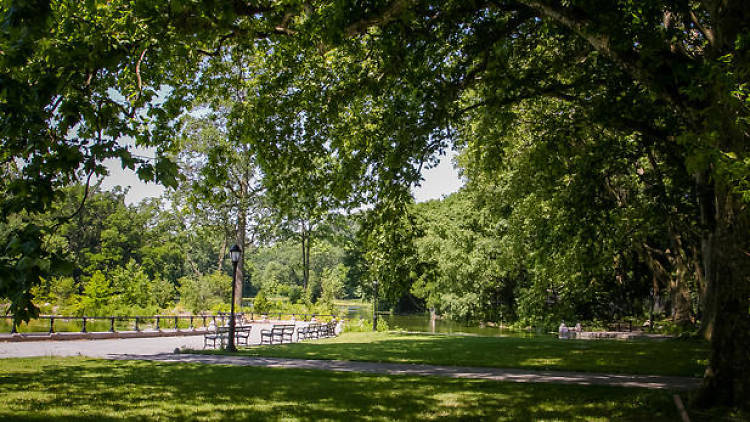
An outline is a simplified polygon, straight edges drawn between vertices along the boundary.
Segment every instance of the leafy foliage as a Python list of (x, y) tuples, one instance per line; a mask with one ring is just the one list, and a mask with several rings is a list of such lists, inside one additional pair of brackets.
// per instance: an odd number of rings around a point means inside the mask
[(268, 300), (265, 295), (265, 292), (261, 289), (257, 294), (253, 302), (253, 311), (259, 314), (263, 314), (267, 313), (270, 309), (270, 304)]
[[(106, 2), (3, 2), (0, 54), (0, 198), (0, 295), (9, 298), (17, 320), (37, 313), (30, 292), (40, 281), (70, 270), (52, 239), (67, 213), (42, 222), (65, 186), (107, 173), (102, 161), (113, 157), (143, 178), (176, 187), (176, 133), (186, 112), (209, 93), (227, 93), (240, 86), (246, 95), (233, 111), (241, 124), (235, 127), (265, 176), (264, 183), (288, 230), (300, 235), (304, 287), (314, 278), (310, 270), (311, 232), (331, 209), (370, 205), (360, 231), (369, 281), (380, 280), (385, 297), (396, 300), (431, 264), (442, 272), (424, 280), (425, 289), (447, 274), (457, 274), (466, 282), (471, 270), (416, 259), (417, 222), (407, 212), (408, 186), (419, 181), (420, 170), (449, 145), (467, 146), (482, 192), (499, 191), (478, 200), (502, 205), (488, 213), (500, 226), (497, 260), (515, 259), (509, 273), (523, 275), (521, 314), (528, 314), (549, 296), (558, 315), (601, 310), (576, 310), (577, 300), (607, 302), (600, 292), (616, 292), (610, 281), (630, 279), (644, 285), (643, 268), (675, 292), (672, 299), (685, 302), (687, 290), (706, 291), (701, 300), (702, 323), (714, 346), (705, 391), (706, 401), (748, 405), (750, 372), (750, 285), (748, 189), (748, 78), (750, 74), (750, 11), (743, 0), (712, 2), (664, 1), (439, 1), (305, 2), (293, 0), (278, 3), (214, 2), (183, 3), (121, 0)], [(130, 262), (137, 239), (104, 230), (101, 235), (108, 248), (92, 258), (90, 273)], [(485, 289), (461, 289), (455, 313), (471, 314), (470, 300), (484, 301)], [(153, 160), (135, 157), (124, 141), (156, 149)], [(480, 257), (483, 246), (462, 248), (464, 256)], [(249, 78), (238, 83), (235, 62)], [(216, 182), (228, 176), (217, 166)]]
[(179, 290), (181, 303), (188, 309), (194, 312), (199, 312), (211, 309), (213, 306), (223, 303), (229, 303), (231, 295), (232, 282), (231, 277), (219, 272), (215, 272), (210, 274), (197, 276), (187, 276), (180, 279), (180, 286)]

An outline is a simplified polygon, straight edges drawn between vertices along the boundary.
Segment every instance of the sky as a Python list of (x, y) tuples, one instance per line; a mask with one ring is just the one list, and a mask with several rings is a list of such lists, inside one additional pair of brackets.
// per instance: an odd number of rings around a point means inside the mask
[(437, 166), (427, 170), (422, 169), (422, 176), (424, 180), (419, 187), (412, 188), (412, 192), (416, 202), (422, 202), (433, 199), (439, 199), (457, 191), (463, 186), (464, 182), (460, 180), (457, 170), (452, 163), (457, 153), (451, 150), (445, 155), (440, 157), (440, 161)]
[[(125, 199), (126, 203), (130, 205), (137, 203), (146, 198), (155, 197), (162, 195), (165, 189), (162, 185), (154, 183), (146, 183), (140, 180), (134, 171), (127, 169), (122, 169), (121, 164), (119, 159), (108, 159), (103, 162), (109, 171), (109, 175), (105, 177), (102, 183), (102, 189), (106, 190), (110, 190), (115, 186), (130, 187)], [(131, 145), (130, 150), (135, 155), (149, 157), (153, 157), (154, 153), (151, 151), (140, 149)]]
[[(412, 192), (417, 203), (433, 199), (439, 199), (458, 190), (463, 184), (458, 175), (457, 171), (454, 167), (452, 161), (456, 153), (450, 150), (446, 155), (442, 156), (438, 165), (430, 169), (423, 169), (422, 174), (424, 180), (419, 187), (412, 188)], [(135, 204), (148, 197), (158, 197), (164, 192), (164, 188), (158, 184), (141, 182), (133, 171), (121, 168), (119, 160), (112, 159), (104, 162), (110, 172), (109, 176), (105, 178), (102, 184), (102, 189), (109, 190), (116, 186), (130, 187), (125, 199), (127, 204)], [(136, 148), (132, 151), (138, 155), (153, 156), (147, 152)]]

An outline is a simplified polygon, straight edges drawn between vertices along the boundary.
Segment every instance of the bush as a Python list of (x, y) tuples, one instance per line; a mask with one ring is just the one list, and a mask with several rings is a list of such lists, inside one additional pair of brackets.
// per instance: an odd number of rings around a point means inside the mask
[[(347, 321), (344, 327), (344, 332), (368, 332), (372, 331), (372, 321), (367, 319), (356, 319)], [(377, 332), (386, 332), (391, 330), (386, 320), (378, 318)]]
[(218, 272), (197, 277), (184, 277), (179, 280), (181, 285), (179, 289), (180, 297), (180, 301), (183, 306), (195, 313), (208, 310), (217, 305), (223, 303), (229, 303), (231, 294), (232, 283), (231, 277), (225, 274)]
[(84, 315), (107, 315), (111, 313), (111, 307), (110, 302), (112, 298), (113, 292), (108, 281), (105, 276), (101, 271), (97, 270), (84, 284), (84, 292), (79, 304), (77, 314)]
[(62, 313), (66, 311), (71, 312), (70, 309), (78, 303), (80, 299), (78, 294), (79, 288), (72, 277), (55, 277), (45, 281), (48, 285), (48, 291), (49, 293), (48, 300), (57, 308), (55, 312)]
[(160, 308), (166, 308), (173, 304), (176, 292), (174, 285), (169, 281), (162, 278), (155, 278), (150, 285), (150, 293), (153, 303)]
[(267, 314), (271, 308), (271, 304), (266, 297), (265, 293), (262, 288), (258, 292), (254, 300), (253, 305), (253, 312), (260, 314)]
[(295, 304), (302, 302), (303, 290), (300, 286), (294, 286), (289, 286), (287, 293), (290, 303)]

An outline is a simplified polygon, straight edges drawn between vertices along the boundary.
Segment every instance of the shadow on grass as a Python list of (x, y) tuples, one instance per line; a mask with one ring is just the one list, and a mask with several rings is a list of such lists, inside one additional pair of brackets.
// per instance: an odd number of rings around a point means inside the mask
[(107, 361), (70, 358), (42, 358), (38, 359), (9, 359), (0, 361), (0, 420), (146, 420), (159, 419), (182, 420), (265, 420), (288, 419), (319, 420), (417, 420), (441, 418), (458, 419), (527, 420), (551, 419), (578, 420), (606, 419), (651, 420), (673, 420), (676, 415), (668, 393), (636, 389), (504, 383), (475, 380), (440, 379), (429, 377), (386, 376), (333, 372), (132, 361)]
[[(299, 358), (430, 364), (460, 366), (475, 366), (545, 370), (555, 370), (633, 374), (686, 376), (701, 377), (705, 369), (708, 346), (706, 342), (694, 340), (638, 341), (603, 340), (561, 340), (549, 337), (524, 338), (468, 337), (359, 333), (348, 333), (337, 338), (274, 346), (253, 347), (240, 351), (241, 355)], [(207, 353), (224, 353), (220, 351), (211, 351)]]

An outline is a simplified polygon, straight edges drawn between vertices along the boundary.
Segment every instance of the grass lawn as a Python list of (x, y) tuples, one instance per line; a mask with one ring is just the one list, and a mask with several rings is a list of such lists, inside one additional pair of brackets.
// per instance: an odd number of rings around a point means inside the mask
[(541, 384), (525, 384), (429, 377), (413, 377), (315, 371), (135, 361), (110, 361), (79, 358), (34, 358), (30, 359), (0, 359), (0, 420), (75, 421), (130, 420), (399, 420), (465, 419), (509, 421), (537, 420), (679, 420), (671, 396), (668, 392), (637, 389)]
[[(636, 341), (602, 340), (561, 340), (551, 337), (489, 337), (422, 335), (365, 332), (367, 333), (345, 333), (337, 338), (323, 339), (285, 345), (254, 347), (242, 349), (237, 353), (244, 355), (315, 359), (324, 359), (450, 365), (457, 366), (482, 366), (489, 367), (639, 374), (689, 376), (702, 376), (707, 362), (708, 343), (696, 340)], [(225, 353), (222, 351), (205, 351), (209, 353)]]

